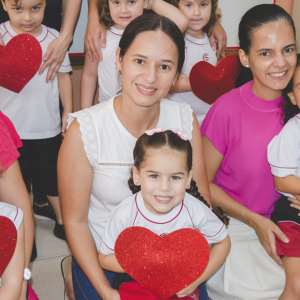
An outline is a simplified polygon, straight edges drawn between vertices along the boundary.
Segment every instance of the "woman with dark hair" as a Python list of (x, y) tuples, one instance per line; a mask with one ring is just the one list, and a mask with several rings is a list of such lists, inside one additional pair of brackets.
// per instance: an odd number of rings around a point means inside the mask
[[(159, 127), (166, 130), (175, 127), (188, 134), (194, 153), (194, 179), (198, 184), (200, 193), (210, 204), (210, 197), (199, 127), (196, 117), (188, 105), (163, 99), (176, 79), (181, 70), (184, 60), (184, 41), (182, 33), (176, 25), (169, 19), (158, 15), (150, 14), (138, 17), (127, 26), (121, 38), (116, 57), (116, 64), (122, 80), (122, 93), (102, 103), (71, 115), (69, 120), (71, 124), (65, 137), (60, 152), (58, 162), (58, 172), (59, 192), (62, 199), (61, 205), (67, 240), (73, 255), (72, 270), (73, 285), (76, 299), (120, 299), (118, 292), (110, 287), (115, 274), (101, 269), (97, 257), (102, 234), (110, 215), (111, 210), (127, 196), (132, 194), (127, 183), (133, 163), (132, 152), (137, 139), (141, 135), (148, 129)], [(205, 287), (201, 292), (201, 299), (208, 299)]]
[[(253, 79), (240, 87), (224, 95), (217, 100), (206, 117), (201, 127), (204, 151), (213, 206), (221, 206), (231, 218), (228, 231), (232, 244), (231, 251), (224, 264), (207, 282), (207, 287), (211, 298), (215, 300), (226, 299), (247, 299), (251, 300), (278, 299), (284, 287), (285, 279), (281, 258), (276, 254), (275, 237), (288, 244), (288, 239), (275, 223), (270, 220), (274, 205), (280, 196), (274, 188), (273, 179), (267, 159), (267, 147), (272, 138), (279, 133), (283, 126), (283, 122), (280, 105), (283, 100), (282, 91), (288, 84), (294, 73), (296, 64), (296, 48), (295, 29), (293, 21), (289, 14), (277, 5), (269, 4), (262, 4), (254, 7), (245, 13), (241, 20), (239, 27), (239, 36), (240, 44), (239, 57), (244, 69)], [(241, 80), (239, 85), (244, 84)]]

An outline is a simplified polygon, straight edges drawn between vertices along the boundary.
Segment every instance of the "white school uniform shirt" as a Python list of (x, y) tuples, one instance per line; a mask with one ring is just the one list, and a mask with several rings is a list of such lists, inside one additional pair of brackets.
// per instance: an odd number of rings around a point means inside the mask
[(122, 88), (121, 79), (118, 73), (116, 65), (116, 51), (119, 46), (119, 43), (124, 30), (117, 29), (114, 27), (110, 27), (112, 28), (106, 29), (106, 47), (101, 49), (103, 59), (98, 63), (98, 74), (99, 96), (99, 101), (100, 103), (109, 99), (117, 94)]
[[(268, 161), (271, 167), (272, 174), (278, 177), (286, 177), (292, 175), (300, 178), (300, 113), (289, 120), (285, 125), (279, 134), (272, 139), (268, 146)], [(295, 198), (292, 194), (280, 192), (282, 194), (288, 197)]]
[(157, 215), (150, 212), (146, 207), (141, 192), (138, 193), (127, 198), (112, 211), (110, 218), (101, 239), (100, 252), (105, 255), (113, 254), (114, 252), (115, 243), (119, 235), (124, 229), (135, 226), (143, 227), (148, 229), (160, 236), (164, 236), (174, 231), (185, 228), (190, 228), (199, 230), (205, 238), (209, 244), (213, 244), (222, 240), (228, 235), (224, 224), (220, 220), (206, 205), (196, 198), (191, 195), (186, 193), (182, 202), (172, 209), (169, 213), (162, 215)]
[[(198, 39), (191, 36), (185, 33), (185, 60), (182, 71), (180, 75), (182, 77), (189, 77), (190, 72), (192, 68), (197, 62), (202, 61), (206, 61), (216, 67), (217, 61), (217, 57), (215, 51), (211, 48), (207, 34), (203, 39)], [(211, 106), (201, 100), (191, 91), (189, 92), (168, 94), (165, 98), (179, 102), (183, 102), (189, 104), (196, 115), (200, 126)]]
[[(111, 211), (128, 196), (133, 195), (128, 185), (128, 180), (130, 177), (130, 171), (134, 163), (133, 156), (133, 150), (137, 139), (128, 132), (117, 117), (114, 108), (114, 98), (91, 107), (75, 113), (69, 114), (68, 127), (75, 118), (79, 123), (85, 150), (90, 163), (93, 169), (93, 181), (91, 189), (89, 212), (88, 213), (88, 223), (96, 244), (97, 249), (99, 249), (102, 234), (110, 216)], [(176, 128), (188, 134), (190, 139), (192, 138), (193, 122), (192, 110), (189, 105), (182, 103), (177, 103), (163, 98), (160, 102), (160, 113), (158, 122), (156, 127), (166, 130)]]
[[(15, 93), (0, 86), (0, 109), (13, 123), (21, 139), (42, 139), (54, 137), (61, 132), (61, 123), (59, 107), (59, 95), (57, 75), (52, 83), (47, 83), (46, 79), (48, 68), (40, 76), (37, 72), (20, 93)], [(49, 44), (59, 36), (59, 33), (55, 30), (42, 25), (42, 33), (36, 38), (39, 42), (42, 48), (43, 56)], [(0, 24), (0, 33), (6, 45), (17, 34), (12, 28), (9, 21)], [(63, 73), (72, 71), (68, 54), (67, 53), (58, 71)]]
[[(23, 219), (23, 211), (17, 207), (1, 202), (0, 203), (0, 216), (2, 216), (6, 217), (12, 221), (16, 229), (17, 231)], [(0, 287), (1, 285), (1, 277), (0, 279)], [(1, 256), (0, 259), (1, 261)]]

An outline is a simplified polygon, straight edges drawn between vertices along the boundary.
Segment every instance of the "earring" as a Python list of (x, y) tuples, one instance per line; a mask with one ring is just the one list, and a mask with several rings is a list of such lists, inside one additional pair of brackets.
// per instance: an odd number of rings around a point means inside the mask
[(249, 65), (247, 63), (245, 67), (248, 68), (249, 68)]
[(175, 84), (175, 81), (173, 81), (172, 86), (176, 85)]
[(188, 183), (187, 188), (188, 189), (190, 189), (190, 185)]
[(122, 74), (121, 70), (119, 69), (118, 68), (118, 73), (121, 74)]

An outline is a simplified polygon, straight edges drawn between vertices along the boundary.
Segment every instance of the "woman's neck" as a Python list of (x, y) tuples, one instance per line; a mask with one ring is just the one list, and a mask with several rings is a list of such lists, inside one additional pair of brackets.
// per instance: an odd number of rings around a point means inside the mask
[(260, 98), (267, 101), (272, 101), (277, 99), (282, 95), (282, 91), (278, 90), (273, 90), (270, 88), (261, 84), (260, 83), (259, 81), (254, 78), (252, 85), (252, 90), (255, 95)]
[(159, 119), (160, 111), (160, 102), (158, 102), (153, 105), (149, 107), (145, 107), (136, 105), (132, 100), (127, 99), (127, 97), (123, 94), (115, 98), (114, 103), (114, 109), (117, 116), (120, 121), (126, 130), (132, 135), (137, 138), (141, 136), (145, 131), (156, 127)]

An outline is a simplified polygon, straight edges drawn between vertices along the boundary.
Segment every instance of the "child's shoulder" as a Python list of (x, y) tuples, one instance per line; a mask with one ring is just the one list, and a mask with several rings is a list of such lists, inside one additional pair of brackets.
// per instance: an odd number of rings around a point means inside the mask
[(58, 38), (59, 34), (60, 33), (56, 30), (52, 28), (46, 26), (42, 24), (43, 30), (43, 31), (45, 30), (47, 31), (47, 35), (46, 37), (51, 40), (53, 40), (57, 38)]
[(300, 113), (299, 113), (289, 120), (284, 126), (281, 132), (284, 134), (285, 133), (289, 133), (295, 136), (300, 140)]
[(127, 197), (111, 211), (111, 216), (120, 215), (121, 215), (125, 218), (132, 214), (134, 212), (133, 208), (136, 206), (135, 202), (135, 198), (137, 194), (135, 194)]

